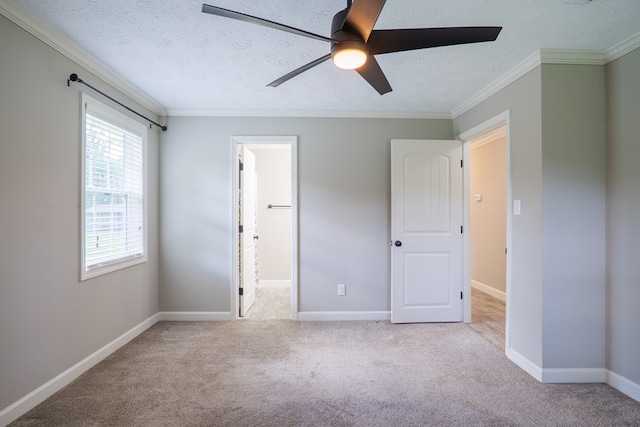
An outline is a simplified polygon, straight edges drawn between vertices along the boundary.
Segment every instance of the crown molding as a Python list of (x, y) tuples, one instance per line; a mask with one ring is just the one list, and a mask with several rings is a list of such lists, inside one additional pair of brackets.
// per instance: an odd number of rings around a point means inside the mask
[(636, 49), (640, 48), (640, 32), (626, 40), (613, 47), (605, 52), (605, 56), (606, 64), (617, 59)]
[[(453, 110), (451, 114), (455, 118), (481, 103), (538, 66), (542, 64), (563, 64), (586, 65), (604, 65), (606, 64), (609, 51), (605, 52), (599, 51), (569, 50), (557, 49), (541, 49), (531, 55), (504, 75), (468, 100)], [(637, 38), (633, 38), (624, 43), (623, 49), (625, 53), (631, 50), (629, 46), (633, 45), (637, 48), (640, 43), (640, 33)]]
[(119, 77), (102, 63), (66, 37), (59, 36), (37, 22), (18, 8), (8, 2), (0, 1), (0, 13), (14, 23), (69, 59), (96, 76), (158, 116), (228, 117), (313, 117), (336, 118), (390, 118), (413, 119), (443, 119), (452, 120), (452, 115), (448, 112), (428, 112), (372, 110), (241, 110), (215, 110), (175, 109), (167, 110), (141, 91)]
[(176, 109), (166, 111), (168, 116), (211, 117), (288, 117), (311, 118), (382, 118), (405, 119), (443, 119), (450, 120), (454, 117), (450, 113), (444, 112), (434, 112), (393, 111), (381, 110), (182, 110)]
[(558, 49), (540, 49), (540, 64), (564, 64), (587, 65), (605, 65), (605, 53), (598, 51), (570, 50)]
[(0, 14), (5, 17), (61, 54), (85, 69), (158, 116), (166, 115), (164, 108), (151, 98), (118, 76), (99, 61), (66, 37), (54, 33), (23, 12), (17, 7), (5, 1), (0, 1)]
[(541, 59), (540, 50), (531, 55), (500, 78), (492, 83), (484, 89), (462, 104), (453, 110), (452, 109), (451, 115), (456, 118), (506, 87), (541, 64)]

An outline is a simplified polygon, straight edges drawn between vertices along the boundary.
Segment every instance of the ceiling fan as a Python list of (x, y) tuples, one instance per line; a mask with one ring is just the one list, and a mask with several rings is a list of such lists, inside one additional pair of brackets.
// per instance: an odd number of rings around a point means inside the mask
[(238, 12), (203, 3), (202, 12), (259, 25), (331, 43), (331, 52), (271, 82), (267, 86), (276, 87), (296, 76), (332, 58), (336, 66), (347, 69), (354, 69), (381, 95), (393, 91), (374, 55), (419, 49), (480, 42), (494, 41), (503, 27), (453, 27), (406, 29), (372, 30), (387, 0), (347, 0), (347, 7), (332, 18), (331, 37), (326, 37), (293, 27)]

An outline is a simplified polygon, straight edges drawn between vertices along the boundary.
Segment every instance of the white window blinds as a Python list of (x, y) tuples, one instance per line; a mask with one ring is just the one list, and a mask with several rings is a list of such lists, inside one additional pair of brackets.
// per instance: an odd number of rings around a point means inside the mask
[(113, 267), (119, 263), (135, 260), (145, 256), (145, 240), (144, 147), (146, 127), (137, 123), (131, 127), (129, 118), (105, 106), (94, 101), (85, 101), (84, 125), (83, 198), (82, 214), (83, 218), (83, 278), (93, 277), (92, 271), (107, 268), (108, 272), (131, 264)]

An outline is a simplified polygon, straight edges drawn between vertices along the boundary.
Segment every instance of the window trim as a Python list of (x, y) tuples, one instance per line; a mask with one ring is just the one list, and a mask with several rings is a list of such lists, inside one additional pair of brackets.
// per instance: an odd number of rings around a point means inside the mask
[[(80, 232), (80, 282), (106, 274), (147, 262), (148, 258), (148, 244), (147, 169), (147, 150), (148, 130), (146, 125), (114, 109), (82, 92), (81, 107), (81, 126), (80, 175), (80, 208), (79, 212)], [(86, 203), (85, 199), (86, 187), (86, 114), (89, 108), (101, 119), (130, 132), (140, 135), (142, 139), (142, 215), (143, 247), (142, 254), (126, 256), (115, 260), (102, 263), (87, 269), (86, 264), (85, 230), (86, 226)]]

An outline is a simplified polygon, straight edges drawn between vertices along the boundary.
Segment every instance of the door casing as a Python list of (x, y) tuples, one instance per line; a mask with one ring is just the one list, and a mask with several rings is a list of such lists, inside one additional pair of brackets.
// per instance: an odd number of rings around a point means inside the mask
[(298, 221), (297, 148), (297, 136), (231, 136), (231, 143), (231, 172), (232, 193), (231, 216), (232, 225), (231, 232), (231, 240), (232, 280), (230, 286), (230, 308), (232, 320), (239, 319), (239, 297), (238, 292), (239, 272), (238, 237), (239, 221), (237, 213), (239, 168), (237, 162), (241, 145), (289, 145), (291, 156), (291, 224), (292, 229), (291, 256), (291, 320), (297, 320), (298, 310)]
[[(465, 204), (464, 213), (464, 228), (470, 231), (470, 208), (468, 204), (470, 197), (470, 175), (469, 171), (471, 141), (483, 134), (502, 126), (506, 127), (506, 147), (507, 205), (506, 244), (507, 248), (506, 261), (506, 308), (505, 331), (505, 352), (509, 352), (510, 346), (510, 322), (512, 286), (512, 251), (508, 249), (512, 247), (512, 214), (511, 210), (512, 202), (510, 156), (510, 119), (509, 109), (464, 132), (455, 137), (463, 142), (463, 158), (466, 165), (463, 169), (464, 197)], [(471, 267), (470, 254), (471, 248), (470, 233), (464, 233), (464, 295), (470, 296), (463, 300), (464, 323), (471, 323)]]

